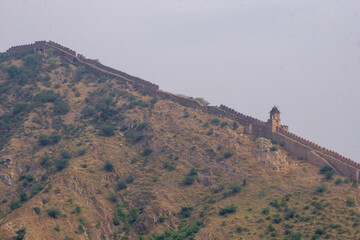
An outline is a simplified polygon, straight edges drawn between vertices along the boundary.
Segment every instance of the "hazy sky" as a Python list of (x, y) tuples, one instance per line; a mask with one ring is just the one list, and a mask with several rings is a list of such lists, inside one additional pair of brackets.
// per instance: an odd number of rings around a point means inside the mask
[(360, 42), (360, 0), (237, 0), (145, 0), (141, 1), (131, 0), (0, 0), (0, 53), (12, 46), (29, 43), (39, 40), (53, 40), (91, 58), (98, 59), (104, 64), (156, 83), (162, 90), (206, 99), (214, 105), (225, 104), (243, 113), (267, 121), (269, 111), (275, 103), (281, 110), (283, 124), (289, 125), (289, 130), (355, 160), (360, 161)]

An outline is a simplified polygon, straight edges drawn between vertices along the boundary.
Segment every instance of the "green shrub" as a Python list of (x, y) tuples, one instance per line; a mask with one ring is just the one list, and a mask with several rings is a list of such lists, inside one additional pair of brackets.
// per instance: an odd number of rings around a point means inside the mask
[(327, 185), (323, 184), (324, 185), (316, 186), (315, 191), (317, 193), (323, 193), (327, 191), (328, 189)]
[(105, 171), (109, 172), (113, 171), (114, 167), (112, 163), (108, 161), (107, 160), (104, 166)]
[(209, 136), (213, 134), (214, 132), (212, 128), (211, 129), (210, 128), (206, 134)]
[(134, 144), (138, 143), (139, 142), (143, 139), (144, 135), (143, 134), (139, 132), (135, 132), (127, 131), (125, 134), (125, 136), (128, 140)]
[(71, 159), (72, 156), (70, 152), (65, 150), (62, 150), (61, 153), (62, 158), (67, 159)]
[(76, 206), (71, 212), (71, 214), (78, 214), (82, 212), (80, 211), (82, 211), (80, 206)]
[(144, 149), (142, 153), (142, 156), (147, 156), (151, 154), (152, 152), (152, 150), (151, 149), (147, 147), (147, 148)]
[(122, 190), (127, 188), (127, 185), (125, 181), (122, 180), (117, 183), (117, 188), (118, 190)]
[(118, 198), (116, 194), (112, 192), (109, 192), (108, 200), (113, 203), (116, 203), (118, 200)]
[(139, 124), (136, 129), (138, 130), (136, 131), (141, 131), (146, 128), (149, 124), (148, 122), (144, 122), (140, 124)]
[(219, 215), (224, 216), (222, 215), (227, 215), (229, 213), (234, 213), (236, 211), (237, 207), (233, 204), (226, 206), (225, 207), (220, 209), (219, 214)]
[(216, 125), (216, 126), (219, 125), (220, 121), (218, 118), (214, 118), (211, 120), (211, 124)]
[(12, 201), (9, 206), (11, 210), (14, 210), (21, 207), (22, 205), (23, 204), (19, 201)]
[(335, 181), (335, 185), (339, 185), (343, 183), (343, 182), (341, 178), (337, 178)]
[(61, 211), (58, 209), (48, 209), (46, 210), (48, 215), (49, 216), (55, 219), (59, 217), (58, 216), (62, 215), (61, 214)]
[(188, 185), (188, 186), (193, 184), (195, 181), (195, 177), (193, 176), (185, 176), (182, 182), (184, 185)]
[(19, 240), (23, 240), (24, 237), (26, 233), (26, 228), (22, 228), (15, 231), (16, 235), (17, 233), (16, 239)]
[(28, 68), (34, 68), (41, 63), (41, 56), (36, 54), (30, 54), (28, 55), (23, 58), (24, 62), (24, 66), (26, 66)]
[(165, 161), (164, 168), (167, 169), (168, 171), (172, 171), (175, 170), (176, 166), (174, 162), (171, 162), (167, 161), (166, 163)]
[(302, 234), (299, 232), (291, 232), (291, 231), (285, 236), (284, 240), (301, 240)]
[(269, 212), (270, 208), (268, 207), (264, 208), (263, 207), (262, 214), (266, 215), (270, 213)]
[(30, 174), (27, 174), (25, 175), (20, 175), (19, 179), (20, 181), (25, 179), (27, 182), (32, 182), (35, 178), (34, 179), (34, 175)]
[(165, 222), (166, 219), (165, 216), (159, 216), (158, 222), (159, 221), (161, 223)]
[(57, 99), (54, 103), (54, 114), (59, 115), (63, 115), (67, 114), (70, 110), (70, 106), (68, 102), (61, 99)]
[(87, 106), (85, 107), (81, 110), (81, 112), (82, 116), (86, 118), (89, 117), (93, 116), (97, 114), (97, 110), (96, 109), (92, 107)]
[(43, 146), (50, 145), (57, 143), (61, 138), (61, 135), (54, 133), (55, 134), (47, 135), (40, 135), (39, 139), (38, 140), (39, 144)]
[(331, 179), (335, 173), (335, 172), (332, 167), (328, 166), (325, 166), (320, 169), (320, 174), (323, 174), (324, 175), (326, 179)]
[(32, 186), (31, 189), (30, 196), (31, 198), (37, 195), (40, 191), (44, 189), (44, 185), (42, 184), (36, 184)]
[(191, 168), (191, 169), (188, 175), (190, 176), (194, 176), (197, 175), (197, 170), (195, 168)]
[(20, 72), (19, 68), (17, 66), (13, 65), (9, 67), (8, 66), (7, 71), (8, 75), (10, 78), (11, 79), (15, 78)]
[(38, 207), (34, 207), (33, 209), (36, 214), (39, 215), (41, 214), (41, 209)]
[(28, 108), (28, 104), (24, 102), (18, 102), (14, 104), (13, 107), (13, 114), (17, 114), (21, 112), (22, 112)]
[(228, 197), (236, 194), (240, 192), (242, 188), (241, 186), (237, 185), (230, 185), (229, 187), (229, 191), (228, 191), (224, 193), (224, 197)]
[(240, 192), (242, 188), (241, 186), (237, 185), (230, 185), (230, 190), (235, 194)]
[(273, 146), (269, 149), (272, 151), (277, 151), (277, 147), (275, 146)]
[(85, 75), (86, 70), (84, 66), (82, 66), (78, 67), (75, 71), (74, 80), (75, 82), (79, 82), (83, 77), (84, 73)]
[(51, 162), (49, 157), (48, 156), (44, 156), (40, 158), (40, 164), (43, 166), (47, 167), (47, 168), (51, 166), (52, 164), (52, 162)]
[(272, 222), (276, 224), (279, 224), (282, 220), (282, 219), (279, 214), (274, 214), (273, 217)]
[(87, 153), (87, 148), (81, 148), (83, 149), (78, 149), (76, 152), (78, 156), (82, 156), (85, 155), (86, 151)]
[(105, 124), (101, 126), (100, 129), (101, 130), (103, 135), (106, 136), (113, 136), (115, 133), (114, 132), (116, 128), (114, 125), (105, 125)]
[(296, 213), (296, 209), (292, 208), (287, 208), (285, 211), (284, 219), (287, 220), (291, 218), (294, 218)]
[(227, 159), (231, 157), (232, 155), (233, 157), (233, 153), (231, 152), (225, 152), (223, 155), (224, 158)]
[(182, 206), (181, 208), (180, 215), (185, 218), (187, 218), (191, 216), (193, 209), (193, 207), (189, 206)]
[(348, 199), (347, 197), (346, 204), (347, 206), (354, 207), (355, 206), (355, 202), (354, 198), (350, 197)]
[(39, 93), (34, 96), (34, 101), (37, 102), (44, 103), (51, 102), (55, 102), (56, 100), (61, 98), (62, 97), (58, 94), (54, 94), (56, 93), (52, 90), (44, 91), (43, 89), (43, 91)]
[(77, 230), (75, 232), (76, 234), (80, 234), (84, 233), (85, 229), (83, 225), (84, 224), (79, 224)]
[(314, 201), (311, 203), (315, 208), (317, 210), (323, 210), (324, 208), (322, 204), (321, 203), (321, 202)]
[(202, 105), (207, 106), (210, 104), (208, 101), (203, 98), (197, 97), (199, 98), (194, 98), (202, 104)]
[(54, 163), (55, 166), (58, 171), (60, 171), (67, 167), (67, 166), (69, 159), (57, 159), (59, 160), (55, 160)]
[(127, 178), (125, 180), (125, 182), (129, 184), (133, 182), (135, 178), (134, 177), (133, 175), (131, 175), (127, 176)]
[(226, 121), (223, 121), (222, 123), (221, 121), (220, 128), (222, 128), (226, 127), (230, 124)]

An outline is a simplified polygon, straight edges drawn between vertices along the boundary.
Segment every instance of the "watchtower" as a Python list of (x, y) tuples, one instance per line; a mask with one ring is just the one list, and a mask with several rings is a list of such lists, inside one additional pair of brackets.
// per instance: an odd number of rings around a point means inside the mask
[(281, 125), (280, 112), (278, 108), (275, 106), (271, 109), (270, 114), (270, 119), (268, 121), (269, 128), (271, 129), (271, 132), (276, 132), (276, 128), (279, 127), (280, 129)]

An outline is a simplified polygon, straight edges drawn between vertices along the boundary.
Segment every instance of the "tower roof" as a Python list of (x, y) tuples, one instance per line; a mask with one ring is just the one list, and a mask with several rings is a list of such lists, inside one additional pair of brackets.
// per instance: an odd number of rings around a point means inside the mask
[(280, 111), (279, 110), (275, 105), (270, 112), (271, 113), (275, 113), (280, 114)]

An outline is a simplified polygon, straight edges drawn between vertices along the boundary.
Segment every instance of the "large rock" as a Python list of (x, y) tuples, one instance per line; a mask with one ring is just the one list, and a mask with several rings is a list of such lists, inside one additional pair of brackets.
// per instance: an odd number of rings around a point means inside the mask
[(265, 167), (275, 170), (286, 167), (287, 164), (286, 155), (283, 153), (272, 144), (270, 140), (263, 138), (259, 138), (256, 140), (257, 146), (255, 153), (257, 156), (258, 161), (262, 163)]

